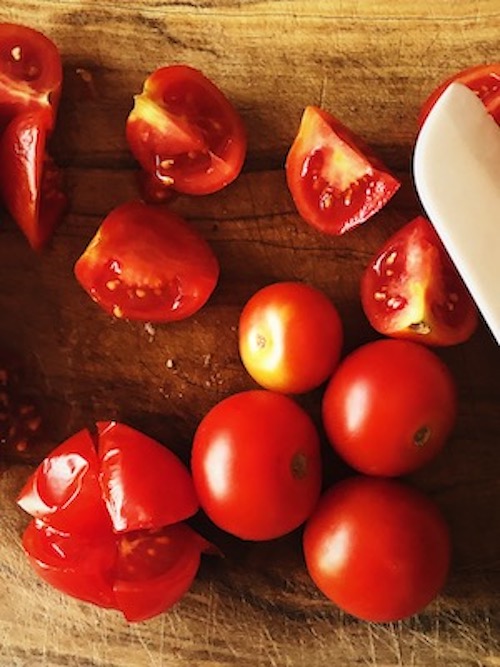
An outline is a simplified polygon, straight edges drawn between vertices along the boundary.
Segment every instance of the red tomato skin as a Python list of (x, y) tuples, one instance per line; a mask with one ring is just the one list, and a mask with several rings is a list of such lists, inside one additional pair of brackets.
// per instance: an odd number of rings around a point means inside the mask
[(343, 360), (327, 386), (322, 403), (323, 422), (327, 436), (334, 450), (352, 467), (362, 473), (383, 476), (395, 476), (407, 474), (427, 464), (441, 451), (452, 431), (457, 416), (457, 394), (453, 377), (444, 363), (426, 347), (409, 341), (385, 339), (363, 345)]
[(478, 322), (477, 308), (455, 267), (430, 222), (420, 215), (393, 234), (376, 253), (364, 271), (361, 281), (361, 298), (363, 309), (370, 323), (378, 332), (388, 336), (410, 340), (432, 346), (445, 346), (459, 344), (469, 339), (476, 330)]
[(18, 506), (35, 518), (43, 520), (45, 525), (63, 533), (70, 533), (82, 536), (91, 536), (107, 534), (111, 531), (111, 522), (102, 499), (99, 479), (100, 473), (98, 459), (94, 441), (88, 430), (84, 429), (70, 437), (49, 454), (29, 478), (18, 496)]
[(293, 530), (303, 523), (314, 507), (319, 496), (321, 484), (321, 463), (318, 433), (310, 417), (291, 399), (283, 395), (263, 390), (253, 390), (232, 395), (219, 403), (207, 413), (199, 425), (194, 438), (191, 463), (194, 483), (202, 509), (218, 527), (244, 540), (266, 540), (276, 538)]
[(247, 143), (244, 125), (237, 111), (219, 88), (198, 70), (185, 65), (172, 65), (158, 69), (145, 80), (143, 92), (135, 98), (135, 103), (126, 123), (126, 136), (132, 152), (144, 170), (164, 184), (165, 188), (192, 195), (201, 195), (213, 193), (228, 185), (239, 175), (245, 159)]
[(219, 275), (219, 264), (209, 245), (197, 231), (179, 216), (163, 207), (149, 205), (139, 201), (132, 201), (119, 206), (108, 215), (85, 251), (77, 261), (74, 269), (77, 279), (90, 296), (108, 313), (120, 318), (161, 323), (185, 319), (199, 310), (208, 300), (216, 286)]
[(420, 612), (437, 596), (445, 585), (451, 559), (451, 543), (448, 528), (437, 506), (421, 493), (396, 481), (365, 477), (359, 477), (345, 480), (330, 488), (321, 498), (315, 511), (307, 522), (303, 537), (304, 556), (309, 574), (320, 590), (344, 611), (363, 620), (375, 622), (390, 622), (400, 620)]
[(429, 112), (449, 84), (455, 81), (464, 84), (474, 91), (484, 104), (486, 108), (498, 124), (500, 124), (500, 62), (496, 63), (482, 64), (470, 67), (453, 74), (437, 87), (425, 101), (419, 114), (418, 123), (419, 128), (422, 126)]
[(310, 106), (305, 109), (298, 132), (288, 154), (285, 167), (288, 186), (295, 204), (301, 217), (312, 226), (325, 233), (337, 235), (345, 233), (366, 221), (383, 207), (399, 189), (400, 183), (386, 168), (363, 141), (333, 116), (320, 108)]
[(22, 230), (33, 249), (40, 250), (46, 246), (67, 207), (67, 197), (62, 191), (62, 179), (59, 171), (46, 151), (46, 142), (51, 123), (51, 117), (46, 108), (33, 111), (29, 111), (16, 116), (9, 123), (0, 138), (0, 161), (2, 165), (0, 172), (0, 193), (3, 201), (12, 217)]
[(26, 26), (9, 23), (0, 23), (0, 127), (4, 126), (18, 114), (43, 109), (48, 111), (51, 119), (50, 128), (54, 126), (61, 91), (62, 79), (62, 65), (57, 47), (50, 39), (38, 31)]
[(239, 350), (242, 361), (247, 371), (259, 384), (268, 389), (285, 393), (300, 394), (318, 387), (332, 374), (339, 361), (343, 340), (342, 324), (337, 309), (324, 293), (313, 287), (299, 282), (281, 282), (266, 286), (253, 295), (242, 310), (239, 322)]
[(99, 479), (102, 495), (113, 524), (114, 531), (118, 533), (146, 529), (153, 529), (179, 522), (195, 514), (198, 509), (198, 501), (189, 471), (174, 453), (153, 439), (127, 425), (111, 421), (97, 423), (98, 454), (100, 465)]

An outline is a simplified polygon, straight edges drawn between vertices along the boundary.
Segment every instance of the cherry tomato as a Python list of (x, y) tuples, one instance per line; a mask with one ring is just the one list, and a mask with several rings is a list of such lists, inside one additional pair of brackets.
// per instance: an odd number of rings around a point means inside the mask
[(144, 434), (123, 424), (111, 421), (98, 423), (95, 441), (87, 430), (81, 431), (64, 442), (48, 455), (29, 479), (20, 494), (18, 504), (27, 512), (53, 528), (65, 532), (91, 534), (110, 531), (111, 525), (116, 533), (147, 528), (155, 528), (179, 522), (193, 515), (198, 509), (198, 503), (190, 474), (180, 460), (169, 450)]
[(173, 65), (158, 69), (146, 79), (142, 94), (135, 97), (135, 105), (128, 118), (126, 128), (127, 139), (133, 154), (146, 172), (155, 175), (164, 186), (182, 193), (197, 195), (212, 193), (231, 183), (240, 173), (246, 153), (246, 134), (241, 118), (224, 94), (198, 70), (184, 65)]
[(331, 375), (339, 360), (343, 340), (342, 325), (337, 310), (331, 301), (319, 289), (297, 282), (281, 282), (264, 287), (251, 297), (241, 313), (239, 324), (239, 348), (242, 361), (250, 375), (260, 384), (269, 389), (286, 393), (302, 393), (316, 388)]
[(323, 496), (305, 528), (303, 542), (306, 565), (311, 577), (320, 590), (344, 611), (365, 620), (377, 622), (396, 621), (417, 613), (423, 609), (439, 594), (445, 583), (449, 568), (451, 548), (448, 528), (438, 508), (425, 496), (413, 489), (393, 480), (360, 477), (345, 480), (329, 489)]
[(349, 465), (361, 472), (374, 475), (393, 476), (409, 473), (429, 462), (442, 449), (455, 423), (457, 408), (456, 388), (450, 372), (443, 362), (426, 347), (407, 341), (383, 339), (367, 344), (357, 349), (344, 359), (328, 384), (323, 400), (322, 411), (325, 430), (332, 446)]
[(479, 65), (471, 67), (456, 73), (447, 79), (435, 89), (424, 103), (418, 119), (420, 128), (431, 109), (437, 100), (450, 83), (456, 81), (466, 85), (475, 92), (485, 105), (488, 112), (492, 115), (496, 122), (500, 124), (500, 62), (489, 64)]
[(361, 298), (364, 311), (373, 327), (382, 334), (394, 337), (410, 339), (430, 345), (452, 345), (468, 340), (475, 330), (478, 322), (477, 309), (454, 265), (431, 224), (424, 217), (417, 217), (391, 236), (371, 260), (362, 277), (361, 284)]
[(103, 309), (117, 317), (141, 321), (164, 322), (184, 319), (199, 310), (206, 302), (215, 288), (219, 274), (219, 264), (209, 245), (198, 232), (179, 216), (163, 207), (148, 205), (138, 200), (120, 205), (108, 215), (85, 251), (75, 264), (75, 274), (82, 286)]
[(288, 186), (298, 211), (305, 221), (323, 232), (331, 234), (341, 234), (363, 223), (383, 207), (400, 187), (400, 182), (391, 174), (363, 141), (329, 113), (321, 109), (310, 106), (305, 109), (298, 133), (287, 156), (286, 171)]
[(47, 137), (51, 126), (51, 116), (45, 108), (18, 114), (9, 123), (0, 138), (0, 161), (2, 165), (0, 172), (0, 191), (3, 201), (13, 218), (19, 226), (34, 249), (40, 250), (47, 244), (64, 213), (67, 205), (67, 199), (61, 189), (62, 181), (60, 173), (46, 150)]
[(16, 115), (30, 110), (45, 109), (49, 112), (51, 128), (54, 124), (60, 96), (62, 80), (62, 68), (60, 56), (57, 48), (53, 42), (41, 33), (29, 27), (8, 23), (0, 23), (0, 126), (4, 125)]
[(45, 581), (57, 589), (73, 597), (107, 608), (113, 608), (122, 612), (128, 621), (140, 621), (150, 618), (167, 610), (180, 600), (190, 587), (199, 568), (201, 553), (209, 550), (208, 543), (184, 523), (180, 523), (153, 530), (133, 532), (117, 535), (111, 532), (97, 540), (84, 539), (73, 534), (62, 533), (46, 526), (42, 521), (34, 520), (28, 526), (23, 537), (23, 545), (35, 572)]
[(283, 395), (263, 390), (255, 390), (232, 395), (213, 407), (200, 423), (195, 435), (192, 453), (192, 473), (201, 506), (211, 520), (222, 529), (245, 540), (263, 540), (275, 538), (294, 530), (309, 516), (319, 496), (321, 483), (321, 464), (318, 434), (309, 416), (291, 399)]

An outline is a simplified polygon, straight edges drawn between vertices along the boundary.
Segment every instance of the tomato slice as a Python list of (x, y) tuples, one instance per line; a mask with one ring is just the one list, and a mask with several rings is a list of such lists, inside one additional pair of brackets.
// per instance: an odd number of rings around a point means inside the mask
[(191, 67), (183, 65), (173, 65), (158, 69), (146, 79), (142, 93), (135, 98), (135, 103), (126, 123), (126, 135), (133, 154), (146, 172), (154, 175), (165, 187), (187, 194), (208, 194), (225, 187), (239, 175), (245, 158), (247, 142), (244, 125), (238, 113), (220, 89), (199, 71)]
[(148, 205), (138, 200), (119, 206), (108, 215), (85, 251), (75, 265), (75, 275), (85, 290), (103, 309), (114, 316), (135, 320), (165, 322), (184, 319), (200, 309), (206, 302), (215, 288), (219, 273), (218, 261), (208, 244), (195, 229), (177, 215), (163, 207)]
[(67, 200), (61, 189), (61, 175), (46, 150), (47, 135), (51, 125), (51, 117), (46, 108), (23, 113), (13, 118), (7, 126), (0, 139), (0, 161), (2, 165), (0, 172), (0, 190), (4, 203), (34, 249), (39, 250), (46, 245), (66, 208)]
[(363, 141), (329, 113), (316, 107), (309, 106), (305, 109), (298, 133), (287, 156), (286, 165), (287, 183), (298, 211), (305, 221), (321, 231), (331, 234), (341, 234), (363, 223), (383, 207), (400, 187), (400, 182), (391, 174)]
[(198, 510), (198, 501), (189, 471), (173, 452), (146, 435), (126, 425), (112, 421), (97, 423), (98, 439), (98, 451), (100, 463), (100, 482), (104, 498), (115, 532), (133, 531), (145, 528), (156, 528), (178, 522), (191, 516)]
[(431, 94), (424, 103), (421, 110), (418, 121), (419, 127), (421, 127), (432, 107), (450, 83), (455, 81), (464, 84), (474, 91), (484, 104), (489, 113), (491, 114), (498, 124), (500, 124), (500, 62), (497, 63), (487, 64), (470, 67), (454, 74), (438, 86)]
[(42, 520), (48, 526), (59, 531), (83, 535), (101, 535), (111, 530), (111, 522), (102, 498), (99, 480), (99, 462), (93, 438), (87, 429), (75, 434), (52, 451), (43, 461), (27, 481), (18, 498), (18, 503), (21, 508), (34, 517)]
[(388, 239), (367, 266), (361, 280), (361, 298), (364, 311), (373, 327), (382, 334), (398, 338), (405, 338), (430, 345), (443, 346), (460, 343), (470, 338), (477, 326), (478, 318), (476, 306), (432, 225), (424, 218), (419, 216), (407, 224)]
[(62, 81), (62, 68), (60, 56), (56, 45), (43, 34), (29, 27), (10, 23), (0, 23), (0, 127), (19, 113), (40, 108), (44, 108), (50, 111), (51, 127), (53, 126), (59, 101)]
[(199, 568), (202, 552), (210, 551), (210, 544), (185, 524), (180, 523), (153, 531), (142, 531), (135, 533), (128, 533), (120, 537), (116, 576), (113, 589), (117, 606), (129, 621), (141, 621), (166, 611), (182, 598), (191, 586)]

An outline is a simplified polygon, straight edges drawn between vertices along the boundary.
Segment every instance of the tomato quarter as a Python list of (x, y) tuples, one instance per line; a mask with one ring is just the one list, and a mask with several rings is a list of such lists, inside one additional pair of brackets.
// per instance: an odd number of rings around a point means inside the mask
[(406, 474), (426, 464), (437, 455), (449, 437), (455, 422), (457, 409), (456, 388), (450, 372), (444, 363), (426, 347), (407, 341), (385, 339), (367, 344), (355, 350), (344, 359), (329, 382), (323, 400), (322, 411), (325, 430), (332, 446), (349, 465), (361, 472), (374, 475), (391, 476)]
[(305, 221), (322, 231), (331, 234), (341, 234), (363, 223), (383, 207), (400, 187), (400, 183), (385, 167), (364, 142), (327, 111), (310, 106), (305, 109), (298, 133), (288, 154), (286, 162), (286, 174), (288, 186), (298, 211)]
[(279, 537), (297, 528), (311, 512), (319, 496), (321, 484), (321, 466), (319, 438), (312, 420), (293, 400), (283, 395), (263, 390), (240, 392), (227, 398), (209, 411), (199, 425), (194, 438), (191, 463), (194, 482), (202, 508), (213, 522), (222, 529), (245, 540), (264, 540)]
[(343, 340), (342, 325), (336, 308), (323, 292), (311, 286), (296, 282), (280, 282), (265, 287), (252, 296), (243, 309), (239, 323), (239, 348), (242, 361), (250, 375), (260, 384), (269, 389), (286, 393), (302, 393), (316, 388), (331, 375), (339, 360)]
[(430, 345), (451, 345), (463, 342), (471, 336), (477, 327), (478, 320), (477, 309), (454, 265), (431, 224), (425, 218), (417, 217), (391, 236), (371, 260), (363, 275), (361, 283), (361, 298), (364, 311), (373, 327), (382, 334), (394, 337), (410, 339)]
[(334, 486), (325, 493), (307, 524), (303, 536), (304, 551), (307, 568), (311, 577), (320, 590), (344, 611), (365, 620), (377, 622), (396, 621), (420, 612), (437, 596), (445, 584), (450, 562), (451, 546), (448, 528), (438, 508), (422, 494), (411, 488), (391, 480), (358, 477), (346, 480)]
[(157, 69), (145, 82), (143, 92), (135, 98), (135, 103), (127, 121), (126, 130), (128, 141), (133, 154), (146, 172), (155, 176), (166, 188), (193, 195), (213, 193), (231, 183), (240, 173), (246, 153), (246, 135), (243, 123), (235, 108), (215, 84), (196, 69), (183, 65), (173, 65)]
[(198, 232), (179, 216), (165, 208), (134, 201), (119, 206), (108, 215), (85, 251), (75, 264), (75, 275), (88, 294), (107, 312), (121, 318), (157, 322), (166, 322), (183, 319), (193, 314), (205, 304), (215, 288), (219, 274), (219, 264), (209, 245)]

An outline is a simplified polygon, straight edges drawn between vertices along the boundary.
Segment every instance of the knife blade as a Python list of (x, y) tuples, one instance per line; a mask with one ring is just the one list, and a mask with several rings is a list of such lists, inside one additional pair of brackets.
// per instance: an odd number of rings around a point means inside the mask
[(500, 128), (473, 91), (463, 84), (454, 81), (446, 88), (429, 113), (417, 137), (413, 158), (413, 175), (417, 193), (424, 208), (496, 340), (500, 345)]

